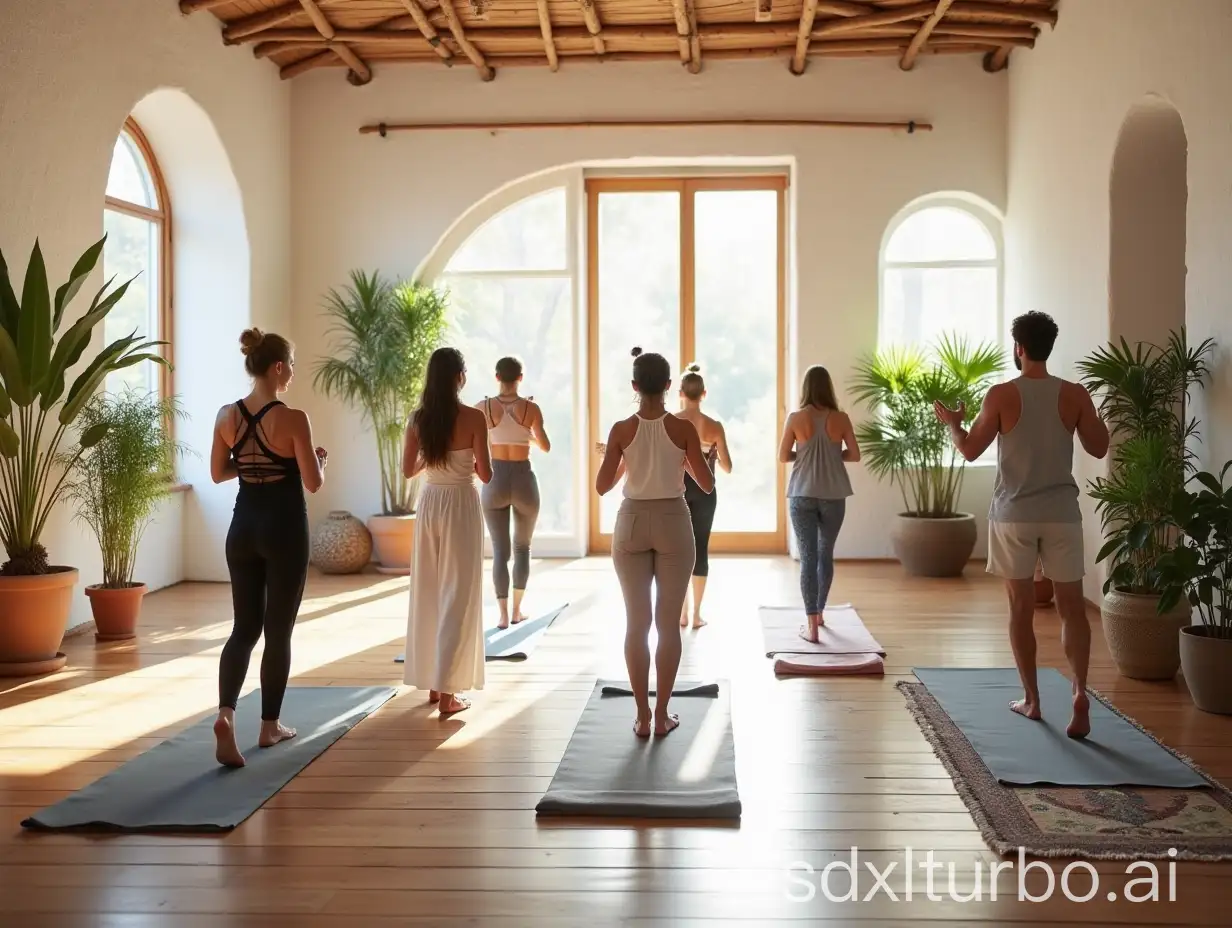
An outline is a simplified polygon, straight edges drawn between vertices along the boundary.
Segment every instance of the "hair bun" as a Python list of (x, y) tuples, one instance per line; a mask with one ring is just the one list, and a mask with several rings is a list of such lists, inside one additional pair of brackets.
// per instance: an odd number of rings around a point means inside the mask
[(701, 367), (699, 363), (693, 362), (685, 369), (691, 373), (700, 373)]
[(643, 349), (640, 347), (634, 347), (631, 352), (632, 357), (637, 358), (643, 354)]
[(246, 356), (250, 354), (260, 346), (265, 338), (265, 333), (257, 327), (253, 327), (243, 331), (240, 337), (240, 341), (242, 353)]

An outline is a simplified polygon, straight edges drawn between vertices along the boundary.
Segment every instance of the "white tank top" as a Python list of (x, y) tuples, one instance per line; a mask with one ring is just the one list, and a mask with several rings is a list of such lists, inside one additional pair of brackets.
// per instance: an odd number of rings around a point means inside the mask
[(673, 443), (665, 428), (666, 415), (655, 419), (647, 419), (637, 415), (638, 428), (633, 440), (624, 451), (626, 475), (623, 492), (625, 498), (641, 500), (669, 499), (682, 496), (684, 491), (684, 468), (685, 452)]

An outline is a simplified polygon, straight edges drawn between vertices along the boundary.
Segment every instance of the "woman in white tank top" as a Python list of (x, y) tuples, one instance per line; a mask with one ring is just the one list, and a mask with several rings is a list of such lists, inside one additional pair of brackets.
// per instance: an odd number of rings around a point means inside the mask
[[(640, 400), (637, 414), (615, 424), (602, 451), (604, 458), (596, 479), (596, 492), (605, 496), (624, 475), (624, 498), (618, 514), (612, 544), (613, 563), (625, 598), (627, 621), (625, 656), (637, 709), (633, 732), (639, 737), (664, 736), (679, 725), (679, 717), (667, 711), (681, 656), (679, 619), (696, 557), (689, 509), (684, 499), (684, 476), (686, 469), (702, 491), (712, 492), (715, 481), (702, 453), (699, 436), (693, 424), (666, 412), (665, 395), (671, 384), (670, 364), (659, 354), (643, 354), (640, 348), (633, 348), (633, 386)], [(656, 704), (652, 713), (649, 701), (650, 652), (648, 638), (652, 621), (659, 636), (655, 657)], [(652, 585), (658, 590), (655, 603), (650, 602)]]

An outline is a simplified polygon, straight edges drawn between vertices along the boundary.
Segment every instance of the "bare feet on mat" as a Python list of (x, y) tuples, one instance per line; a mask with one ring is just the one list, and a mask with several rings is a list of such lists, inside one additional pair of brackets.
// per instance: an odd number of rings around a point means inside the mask
[(429, 693), (429, 704), (435, 704), (440, 701), (441, 695), (438, 691), (430, 690)]
[(1043, 717), (1041, 711), (1037, 703), (1022, 699), (1010, 703), (1010, 707), (1012, 711), (1025, 717), (1032, 720), (1039, 720)]
[(519, 609), (515, 614), (512, 620), (511, 624), (515, 625), (525, 621), (527, 617)]
[(236, 768), (245, 766), (245, 761), (237, 745), (234, 730), (233, 720), (220, 716), (214, 723), (213, 729), (216, 740), (216, 759), (220, 765)]
[(708, 623), (699, 616), (694, 616), (692, 627), (693, 630), (696, 630), (706, 626)]
[(655, 718), (654, 733), (656, 737), (664, 737), (679, 726), (679, 716), (674, 714), (667, 714), (661, 717), (657, 712)]
[(1066, 731), (1068, 736), (1075, 739), (1082, 739), (1088, 736), (1091, 730), (1089, 700), (1084, 690), (1075, 694), (1073, 704), (1073, 715)]
[(508, 618), (502, 618), (498, 623), (497, 628), (500, 630), (504, 630), (508, 629), (510, 624)]
[(454, 694), (446, 694), (442, 693), (440, 697), (439, 706), (438, 710), (441, 717), (458, 713), (470, 708), (471, 704), (469, 701)]
[(263, 748), (272, 746), (281, 742), (295, 737), (297, 733), (295, 729), (286, 727), (279, 721), (267, 722), (263, 721), (258, 743)]
[(648, 711), (644, 717), (640, 716), (636, 719), (633, 725), (633, 729), (636, 736), (640, 738), (649, 738), (651, 734), (651, 717)]
[(818, 630), (822, 623), (820, 615), (809, 615), (807, 625), (800, 627), (799, 633), (801, 638), (811, 643), (819, 644), (819, 634)]

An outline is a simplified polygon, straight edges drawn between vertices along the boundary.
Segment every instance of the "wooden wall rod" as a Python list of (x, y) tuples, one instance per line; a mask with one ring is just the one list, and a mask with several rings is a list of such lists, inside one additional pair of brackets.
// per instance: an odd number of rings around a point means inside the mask
[(617, 120), (537, 122), (418, 123), (379, 123), (363, 125), (358, 131), (362, 134), (378, 134), (382, 137), (397, 131), (432, 131), (455, 130), (485, 131), (594, 128), (684, 128), (707, 127), (758, 127), (835, 128), (900, 130), (910, 134), (920, 131), (933, 131), (932, 123), (913, 121), (868, 121), (813, 119), (754, 119), (673, 120)]

